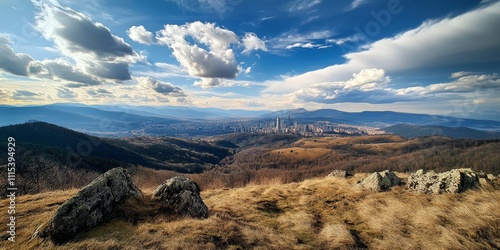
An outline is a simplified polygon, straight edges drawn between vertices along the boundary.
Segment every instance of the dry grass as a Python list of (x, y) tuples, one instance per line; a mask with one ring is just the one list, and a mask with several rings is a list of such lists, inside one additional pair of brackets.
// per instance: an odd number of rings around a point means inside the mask
[(293, 144), (300, 147), (313, 148), (326, 148), (334, 146), (353, 144), (372, 144), (376, 143), (380, 141), (389, 142), (402, 142), (406, 140), (399, 136), (393, 135), (374, 135), (370, 136), (361, 136), (339, 137), (332, 137), (310, 138), (303, 138)]
[[(395, 187), (390, 192), (376, 193), (353, 187), (355, 182), (367, 175), (358, 174), (351, 179), (330, 178), (312, 179), (297, 183), (281, 184), (278, 180), (262, 185), (253, 184), (243, 188), (206, 190), (201, 193), (211, 213), (210, 219), (202, 220), (171, 218), (159, 215), (144, 216), (138, 223), (118, 219), (80, 235), (73, 241), (61, 246), (55, 246), (50, 242), (37, 238), (29, 240), (34, 231), (54, 213), (58, 205), (73, 195), (77, 190), (46, 193), (20, 197), (18, 207), (18, 234), (16, 243), (2, 241), (0, 248), (29, 249), (303, 249), (353, 249), (360, 248), (381, 249), (496, 249), (500, 247), (500, 190), (485, 189), (458, 194), (438, 195), (415, 194), (402, 187)], [(6, 211), (6, 200), (2, 200), (0, 211)], [(140, 204), (134, 204), (136, 211), (141, 211)], [(146, 208), (140, 213), (148, 213)]]
[(290, 148), (277, 149), (272, 151), (271, 152), (271, 153), (283, 156), (283, 157), (292, 158), (296, 160), (298, 159), (302, 159), (313, 160), (333, 152), (333, 150), (325, 148), (306, 148), (296, 147), (292, 147)]

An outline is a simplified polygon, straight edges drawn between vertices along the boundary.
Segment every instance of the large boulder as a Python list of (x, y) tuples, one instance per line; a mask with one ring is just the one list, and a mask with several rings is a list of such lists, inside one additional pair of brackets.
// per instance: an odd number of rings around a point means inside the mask
[(426, 173), (421, 169), (410, 175), (407, 181), (407, 187), (417, 192), (429, 194), (454, 193), (462, 192), (469, 189), (473, 189), (480, 186), (478, 173), (468, 168), (466, 169), (454, 169), (450, 171), (441, 173), (437, 173), (430, 171)]
[(380, 172), (376, 172), (372, 174), (358, 183), (358, 185), (366, 189), (370, 189), (376, 191), (385, 191), (389, 190), (392, 186), (396, 186), (400, 184), (401, 180), (394, 172), (387, 170)]
[(345, 170), (334, 170), (327, 176), (329, 177), (346, 178), (352, 176), (353, 174)]
[(207, 218), (209, 214), (207, 206), (204, 203), (200, 195), (200, 189), (197, 183), (186, 177), (182, 176), (177, 176), (166, 181), (157, 187), (152, 194), (152, 199), (161, 202), (162, 209), (168, 213), (170, 213), (182, 216), (197, 218)]
[(61, 205), (47, 225), (40, 233), (40, 237), (49, 237), (54, 243), (62, 243), (72, 238), (78, 233), (95, 227), (111, 219), (112, 212), (121, 204), (130, 198), (138, 198), (142, 197), (142, 193), (133, 182), (127, 171), (121, 168), (115, 168), (103, 174), (82, 189), (73, 197)]

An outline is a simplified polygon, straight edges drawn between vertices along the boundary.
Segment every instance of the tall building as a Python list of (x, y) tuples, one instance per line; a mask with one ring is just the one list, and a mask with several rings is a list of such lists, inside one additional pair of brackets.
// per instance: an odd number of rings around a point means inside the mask
[(276, 128), (277, 130), (281, 130), (281, 119), (278, 117), (276, 120)]

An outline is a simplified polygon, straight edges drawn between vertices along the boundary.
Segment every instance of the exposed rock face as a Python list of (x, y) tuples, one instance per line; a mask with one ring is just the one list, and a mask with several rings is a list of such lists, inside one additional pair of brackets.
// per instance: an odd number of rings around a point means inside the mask
[(469, 168), (467, 169), (454, 169), (450, 171), (441, 173), (437, 173), (430, 171), (426, 173), (421, 169), (410, 175), (407, 182), (407, 187), (417, 192), (430, 194), (453, 193), (457, 193), (480, 186), (478, 174)]
[(331, 172), (328, 176), (329, 177), (346, 178), (353, 175), (353, 174), (345, 170), (335, 170)]
[(397, 177), (395, 173), (388, 170), (387, 170), (380, 172), (376, 172), (372, 174), (357, 184), (366, 189), (370, 189), (376, 191), (385, 191), (390, 189), (390, 187), (399, 185), (401, 181), (402, 180), (398, 177)]
[(123, 203), (129, 198), (137, 198), (142, 197), (142, 193), (133, 182), (129, 174), (123, 168), (115, 168), (103, 174), (89, 184), (81, 190), (73, 197), (61, 205), (47, 225), (42, 231), (40, 237), (49, 237), (54, 243), (62, 243), (74, 237), (77, 233), (97, 226), (105, 221), (110, 219), (109, 217), (117, 206)]
[(209, 214), (207, 206), (204, 203), (200, 195), (200, 189), (197, 183), (186, 177), (181, 176), (177, 176), (166, 181), (155, 189), (152, 194), (152, 199), (160, 201), (162, 203), (162, 207), (168, 211), (182, 216), (186, 216), (196, 218), (207, 218)]

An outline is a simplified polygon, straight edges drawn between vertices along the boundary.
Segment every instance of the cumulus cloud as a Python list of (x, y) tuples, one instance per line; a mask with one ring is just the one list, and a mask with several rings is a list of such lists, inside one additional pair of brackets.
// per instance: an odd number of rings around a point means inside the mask
[(173, 86), (171, 83), (156, 80), (150, 77), (137, 77), (136, 79), (139, 83), (140, 86), (144, 88), (153, 90), (160, 94), (167, 95), (176, 96), (180, 97), (185, 95), (181, 88)]
[(143, 44), (151, 44), (154, 42), (153, 38), (153, 33), (145, 29), (144, 26), (140, 25), (141, 26), (133, 26), (127, 30), (127, 35), (134, 41)]
[(345, 81), (329, 82), (314, 84), (309, 87), (301, 89), (290, 94), (296, 99), (311, 102), (332, 104), (345, 102), (378, 104), (385, 103), (404, 102), (434, 98), (446, 99), (448, 97), (467, 96), (471, 93), (480, 92), (490, 93), (496, 97), (500, 91), (500, 76), (497, 74), (480, 74), (465, 72), (456, 72), (452, 74), (453, 81), (442, 83), (437, 83), (424, 86), (418, 86), (402, 88), (394, 88), (389, 85), (391, 81), (390, 77), (385, 76), (385, 70), (373, 68), (371, 69), (363, 69), (349, 80)]
[(28, 76), (28, 67), (30, 63), (35, 60), (28, 55), (23, 53), (15, 53), (14, 49), (10, 46), (12, 42), (7, 36), (0, 35), (0, 69), (12, 74), (23, 76)]
[[(229, 30), (217, 27), (212, 23), (202, 23), (197, 21), (192, 23), (188, 23), (184, 25), (165, 25), (164, 29), (157, 32), (156, 39), (158, 43), (168, 46), (172, 51), (174, 56), (184, 68), (188, 71), (191, 76), (203, 78), (201, 82), (206, 83), (202, 86), (216, 86), (218, 82), (217, 78), (235, 78), (238, 72), (238, 65), (236, 61), (234, 52), (229, 45), (238, 43), (238, 38), (235, 33)], [(188, 38), (194, 40), (194, 43), (189, 43)]]
[(34, 5), (40, 10), (36, 17), (36, 27), (41, 33), (45, 39), (53, 41), (59, 51), (64, 55), (71, 58), (77, 62), (77, 67), (89, 74), (96, 74), (96, 76), (106, 79), (121, 81), (131, 79), (127, 64), (135, 62), (142, 58), (123, 39), (112, 34), (109, 28), (100, 23), (94, 22), (88, 17), (83, 14), (66, 7), (62, 7), (55, 4), (44, 2), (34, 1)]
[(386, 87), (390, 80), (389, 76), (385, 76), (385, 72), (383, 69), (371, 68), (362, 70), (358, 73), (354, 73), (351, 79), (345, 81), (329, 82), (314, 84), (312, 86), (295, 91), (292, 96), (300, 100), (322, 103), (358, 102), (377, 103), (389, 103), (397, 101), (408, 100), (408, 99), (397, 96), (395, 91)]
[(243, 38), (242, 37), (242, 41), (244, 49), (242, 53), (247, 54), (251, 52), (253, 50), (257, 50), (268, 51), (264, 41), (259, 38), (255, 33), (247, 32)]
[(403, 33), (391, 38), (383, 39), (368, 45), (366, 50), (354, 53), (350, 53), (345, 56), (348, 60), (367, 66), (377, 64), (380, 68), (395, 70), (413, 69), (417, 68), (487, 62), (499, 61), (500, 55), (500, 34), (495, 30), (500, 24), (500, 1), (496, 4), (469, 12), (453, 18), (448, 18), (438, 21), (427, 21), (417, 28)]

